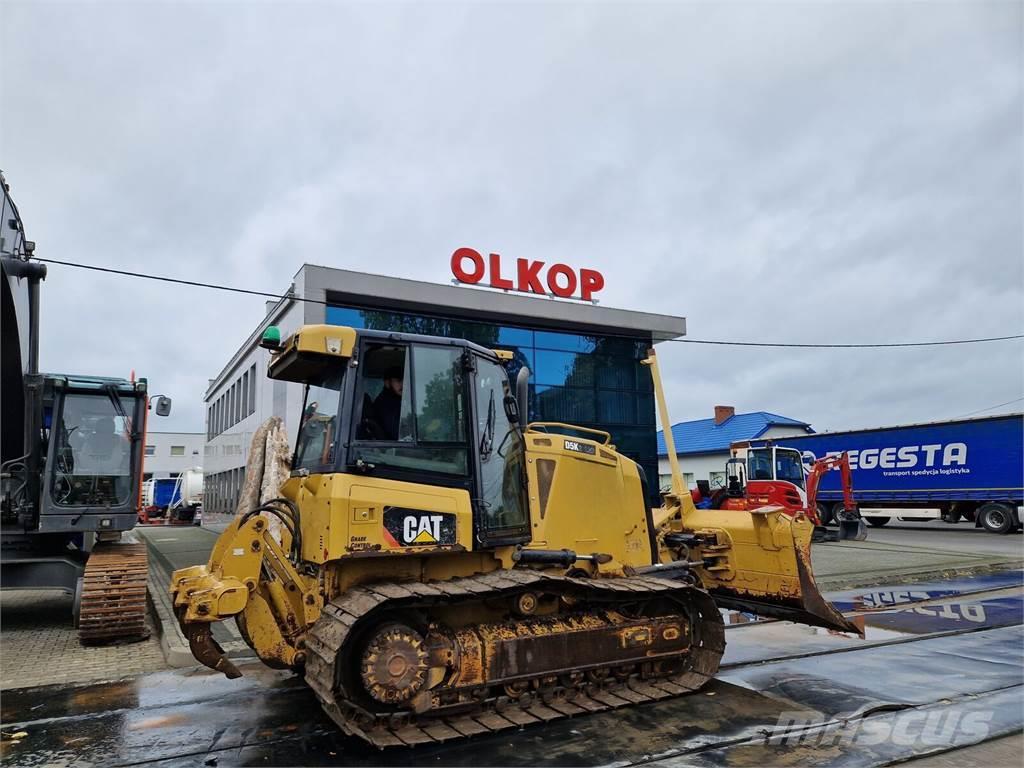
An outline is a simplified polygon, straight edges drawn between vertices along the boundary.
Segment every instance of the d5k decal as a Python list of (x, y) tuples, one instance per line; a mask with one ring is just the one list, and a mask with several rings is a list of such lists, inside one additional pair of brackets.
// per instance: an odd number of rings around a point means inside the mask
[(396, 507), (386, 507), (383, 516), (385, 539), (395, 547), (452, 545), (456, 543), (456, 516), (452, 514)]

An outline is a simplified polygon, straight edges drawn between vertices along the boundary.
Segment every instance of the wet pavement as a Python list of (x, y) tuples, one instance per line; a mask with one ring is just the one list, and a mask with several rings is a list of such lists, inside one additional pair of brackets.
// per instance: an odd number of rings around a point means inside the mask
[[(243, 663), (244, 678), (230, 681), (205, 669), (174, 670), (118, 682), (74, 687), (53, 686), (6, 692), (2, 703), (3, 733), (25, 733), (15, 742), (7, 738), (0, 746), (5, 766), (98, 765), (216, 766), (237, 765), (605, 765), (750, 765), (810, 763), (841, 766), (879, 765), (1019, 731), (1024, 725), (1024, 633), (1020, 571), (968, 579), (847, 592), (835, 596), (866, 628), (864, 639), (775, 621), (732, 625), (727, 629), (727, 651), (717, 680), (689, 696), (438, 745), (380, 752), (339, 734), (301, 680), (290, 673), (270, 670), (257, 662)], [(834, 729), (852, 718), (856, 724), (897, 731), (910, 716), (921, 724), (941, 724), (913, 740), (888, 738), (852, 740), (834, 737)], [(779, 741), (780, 723), (803, 722), (798, 743)]]

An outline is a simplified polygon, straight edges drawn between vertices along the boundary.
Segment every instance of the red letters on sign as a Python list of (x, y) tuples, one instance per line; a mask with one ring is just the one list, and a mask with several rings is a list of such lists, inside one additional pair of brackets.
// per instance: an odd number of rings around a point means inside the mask
[(594, 270), (584, 268), (580, 270), (581, 298), (591, 302), (593, 294), (600, 290), (604, 287), (604, 279), (601, 273)]
[[(459, 282), (474, 284), (481, 283), (489, 271), (488, 285), (503, 290), (515, 290), (543, 295), (549, 294), (563, 298), (579, 298), (586, 301), (592, 301), (595, 294), (605, 287), (605, 279), (599, 271), (591, 269), (580, 269), (578, 274), (572, 267), (559, 263), (551, 265), (542, 279), (545, 262), (520, 258), (516, 260), (515, 277), (503, 277), (502, 272), (501, 256), (496, 253), (490, 253), (486, 263), (481, 253), (471, 248), (463, 247), (454, 251), (451, 258), (451, 272)], [(580, 296), (575, 296), (578, 287)]]
[(536, 261), (531, 261), (521, 258), (517, 260), (518, 282), (518, 291), (530, 292), (541, 294), (545, 292), (542, 284), (538, 277), (539, 269), (544, 266), (544, 262)]
[(490, 256), (490, 275), (491, 273), (490, 286), (506, 290), (514, 287), (512, 281), (501, 277), (500, 254), (491, 253)]
[[(551, 266), (547, 275), (547, 285), (552, 294), (564, 298), (568, 298), (572, 297), (576, 290), (577, 284), (577, 279), (574, 271), (566, 265), (558, 263)], [(565, 277), (565, 286), (559, 283), (559, 276)]]
[[(482, 256), (476, 251), (470, 248), (463, 247), (456, 250), (453, 254), (451, 260), (451, 269), (453, 274), (459, 281), (472, 284), (480, 282), (484, 276), (485, 268)], [(473, 265), (473, 272), (468, 272), (464, 270), (464, 260), (469, 259)]]

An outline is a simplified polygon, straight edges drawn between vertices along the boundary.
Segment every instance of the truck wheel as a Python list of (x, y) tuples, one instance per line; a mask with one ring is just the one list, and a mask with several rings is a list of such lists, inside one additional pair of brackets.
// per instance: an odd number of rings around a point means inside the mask
[(891, 517), (877, 517), (874, 516), (870, 517), (864, 517), (868, 524), (872, 525), (874, 527), (881, 527), (885, 525), (891, 521)]
[(822, 526), (826, 526), (832, 523), (834, 519), (831, 505), (820, 502), (816, 502), (816, 510)]
[(991, 502), (983, 505), (978, 511), (978, 515), (981, 525), (989, 532), (1000, 534), (1007, 534), (1016, 529), (1017, 525), (1016, 513), (1009, 505), (997, 502)]

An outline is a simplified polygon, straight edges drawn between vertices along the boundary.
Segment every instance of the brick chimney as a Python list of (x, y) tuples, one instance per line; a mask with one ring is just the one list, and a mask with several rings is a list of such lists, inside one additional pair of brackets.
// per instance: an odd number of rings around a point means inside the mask
[(728, 406), (716, 405), (714, 408), (715, 425), (720, 425), (736, 414), (734, 406)]

